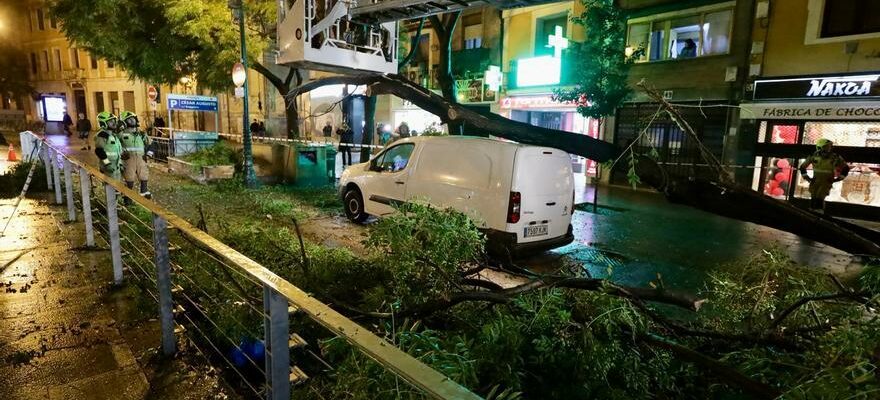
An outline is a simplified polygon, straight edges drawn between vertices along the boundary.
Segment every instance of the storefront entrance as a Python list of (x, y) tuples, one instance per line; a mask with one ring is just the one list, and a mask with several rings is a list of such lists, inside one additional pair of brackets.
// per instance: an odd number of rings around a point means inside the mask
[(755, 81), (754, 102), (743, 104), (742, 119), (755, 120), (756, 139), (754, 159), (755, 168), (751, 181), (752, 187), (768, 196), (806, 207), (810, 198), (809, 185), (798, 173), (798, 166), (816, 150), (815, 143), (822, 138), (834, 141), (834, 151), (846, 160), (851, 169), (849, 175), (842, 181), (834, 184), (826, 201), (826, 211), (836, 216), (864, 219), (880, 220), (880, 74), (861, 73), (839, 76), (792, 77)]

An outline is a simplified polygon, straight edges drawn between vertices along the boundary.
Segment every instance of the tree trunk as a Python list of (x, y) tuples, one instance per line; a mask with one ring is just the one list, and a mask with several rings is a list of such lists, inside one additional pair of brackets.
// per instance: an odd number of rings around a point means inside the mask
[[(735, 184), (722, 177), (715, 181), (669, 176), (662, 167), (649, 158), (641, 156), (636, 169), (641, 180), (665, 194), (670, 201), (682, 203), (720, 215), (771, 227), (815, 240), (854, 254), (880, 256), (880, 234), (866, 229), (858, 229), (831, 217), (819, 215), (796, 207), (786, 202), (776, 201), (747, 188)], [(310, 82), (294, 89), (291, 93), (293, 97), (321, 86), (332, 84), (346, 84), (369, 85), (372, 95), (391, 94), (410, 101), (417, 106), (438, 116), (445, 122), (466, 123), (488, 134), (526, 144), (552, 147), (599, 162), (616, 159), (621, 153), (621, 149), (610, 143), (577, 134), (532, 126), (489, 113), (480, 113), (449, 101), (401, 76), (393, 75), (361, 75), (357, 76), (337, 76)]]
[[(365, 124), (362, 136), (362, 145), (369, 145), (373, 144), (373, 138), (376, 133), (375, 115), (376, 111), (377, 97), (372, 94), (365, 99)], [(367, 147), (362, 147), (360, 154), (360, 161), (363, 162), (369, 159), (371, 153), (371, 149)]]
[[(452, 67), (452, 41), (454, 30), (460, 18), (461, 11), (441, 15), (439, 16), (435, 15), (431, 16), (431, 22), (437, 35), (439, 43), (439, 63), (438, 80), (443, 97), (451, 103), (458, 103), (455, 82), (451, 69)], [(447, 126), (450, 134), (462, 134), (462, 126), (464, 125), (457, 121), (447, 121)]]
[(285, 108), (286, 132), (285, 137), (293, 139), (300, 136), (298, 106), (296, 102), (296, 98), (284, 95), (291, 91), (291, 87), (299, 86), (302, 80), (297, 69), (289, 68), (287, 76), (284, 80), (275, 74), (259, 62), (253, 62), (251, 66), (256, 71), (262, 75), (281, 93), (284, 98)]

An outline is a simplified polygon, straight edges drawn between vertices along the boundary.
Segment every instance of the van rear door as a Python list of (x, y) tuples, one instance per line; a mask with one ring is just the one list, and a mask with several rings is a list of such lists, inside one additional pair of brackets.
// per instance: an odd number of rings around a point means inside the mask
[(507, 231), (517, 235), (517, 243), (524, 243), (540, 241), (558, 237), (566, 234), (571, 221), (572, 208), (573, 180), (570, 157), (566, 152), (553, 148), (524, 146), (518, 149), (516, 156), (511, 191), (519, 194), (520, 206), (520, 218), (514, 224), (509, 218)]

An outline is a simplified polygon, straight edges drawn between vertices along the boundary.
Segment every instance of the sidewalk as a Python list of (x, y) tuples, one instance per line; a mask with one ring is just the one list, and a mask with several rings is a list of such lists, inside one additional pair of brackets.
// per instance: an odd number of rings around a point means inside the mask
[[(0, 391), (4, 398), (28, 399), (113, 398), (142, 399), (149, 389), (149, 385), (130, 348), (120, 334), (109, 308), (101, 304), (108, 294), (106, 284), (112, 277), (105, 261), (106, 253), (98, 252), (79, 254), (72, 251), (72, 246), (52, 210), (43, 202), (28, 199), (23, 202), (16, 217), (0, 242), (0, 279), (5, 290), (0, 295)], [(14, 199), (0, 202), (3, 225), (12, 210)]]

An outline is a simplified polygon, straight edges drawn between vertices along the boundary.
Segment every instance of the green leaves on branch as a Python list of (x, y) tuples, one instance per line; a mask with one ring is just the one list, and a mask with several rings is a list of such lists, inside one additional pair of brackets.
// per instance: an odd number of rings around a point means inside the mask
[[(51, 0), (49, 11), (61, 21), (62, 31), (78, 46), (87, 50), (92, 54), (122, 66), (131, 76), (151, 83), (174, 84), (183, 76), (195, 75), (200, 86), (217, 91), (229, 89), (233, 86), (230, 75), (231, 66), (240, 59), (239, 31), (225, 0)], [(247, 0), (245, 4), (247, 16), (248, 55), (257, 60), (269, 44), (275, 28), (268, 21), (274, 21), (274, 3), (255, 0)]]
[(574, 57), (577, 62), (575, 88), (556, 90), (555, 95), (558, 100), (578, 103), (578, 112), (587, 117), (600, 118), (612, 115), (615, 111), (630, 95), (632, 91), (627, 82), (629, 70), (637, 54), (630, 57), (625, 56), (626, 38), (626, 17), (613, 0), (580, 0), (585, 8), (582, 14), (571, 19), (575, 24), (583, 26), (586, 32), (586, 40), (582, 43), (572, 43), (569, 57)]

